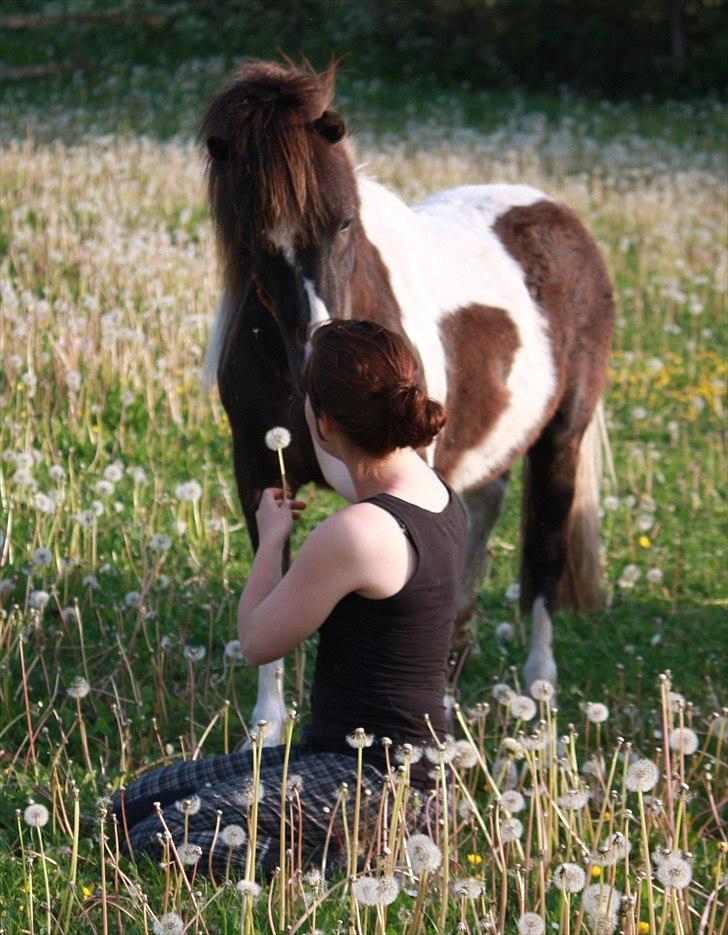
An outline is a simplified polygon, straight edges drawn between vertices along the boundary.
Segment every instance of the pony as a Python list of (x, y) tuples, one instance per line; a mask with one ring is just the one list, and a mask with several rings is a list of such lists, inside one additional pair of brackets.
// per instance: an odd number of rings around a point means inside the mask
[[(234, 473), (252, 545), (257, 546), (255, 512), (262, 489), (279, 484), (276, 455), (265, 447), (264, 434), (274, 425), (288, 426), (292, 437), (285, 460), (291, 493), (308, 481), (340, 488), (333, 466), (314, 447), (304, 420), (300, 375), (312, 330), (331, 317), (370, 319), (402, 334), (415, 352), (426, 392), (445, 405), (449, 420), (424, 456), (461, 496), (469, 516), (468, 551), (453, 645), (464, 664), (477, 588), (485, 573), (488, 538), (497, 519), (513, 462), (525, 456), (521, 541), (520, 604), (532, 619), (530, 647), (524, 670), (527, 689), (537, 678), (556, 683), (551, 619), (556, 610), (589, 611), (600, 607), (599, 494), (603, 394), (613, 322), (612, 287), (597, 246), (573, 211), (532, 187), (502, 184), (470, 185), (442, 191), (413, 208), (357, 168), (343, 118), (333, 109), (334, 66), (319, 74), (308, 66), (248, 60), (212, 100), (202, 125), (209, 200), (224, 281), (205, 359), (205, 382), (216, 381), (232, 432)], [(279, 742), (285, 714), (280, 687), (280, 661), (261, 667), (253, 721), (268, 720), (268, 743)]]

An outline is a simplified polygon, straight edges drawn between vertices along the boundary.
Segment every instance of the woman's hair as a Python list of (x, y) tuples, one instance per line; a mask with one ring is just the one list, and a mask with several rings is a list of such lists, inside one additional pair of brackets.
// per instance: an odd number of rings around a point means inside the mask
[(353, 443), (372, 456), (384, 456), (398, 448), (411, 447), (416, 449), (428, 446), (445, 423), (445, 411), (439, 403), (428, 398), (421, 385), (417, 362), (403, 337), (382, 326), (363, 320), (333, 320), (320, 326), (313, 334), (310, 355), (304, 367), (302, 381), (315, 415), (326, 412)]

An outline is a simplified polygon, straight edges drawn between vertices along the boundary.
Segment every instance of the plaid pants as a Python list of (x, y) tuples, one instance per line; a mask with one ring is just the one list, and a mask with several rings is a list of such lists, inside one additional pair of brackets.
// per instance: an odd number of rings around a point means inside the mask
[[(159, 802), (164, 821), (178, 849), (183, 843), (199, 846), (198, 872), (244, 872), (247, 852), (248, 819), (252, 794), (252, 752), (246, 751), (182, 762), (146, 773), (115, 795), (111, 806), (118, 819), (123, 850), (127, 856), (146, 854), (159, 861), (164, 853), (163, 826), (153, 804)], [(288, 801), (292, 805), (295, 847), (301, 835), (304, 861), (320, 855), (329, 835), (329, 866), (335, 865), (337, 854), (343, 852), (344, 838), (340, 804), (331, 834), (328, 828), (343, 782), (350, 788), (344, 805), (351, 830), (357, 777), (355, 757), (343, 753), (309, 751), (304, 747), (293, 746), (290, 753), (288, 773)], [(259, 874), (267, 877), (279, 862), (281, 787), (285, 747), (279, 746), (262, 749), (256, 848), (256, 862)], [(385, 776), (379, 769), (365, 762), (362, 774), (362, 836), (376, 821)], [(245, 830), (245, 841), (238, 828), (226, 831), (231, 824)], [(289, 809), (286, 834), (291, 834)]]

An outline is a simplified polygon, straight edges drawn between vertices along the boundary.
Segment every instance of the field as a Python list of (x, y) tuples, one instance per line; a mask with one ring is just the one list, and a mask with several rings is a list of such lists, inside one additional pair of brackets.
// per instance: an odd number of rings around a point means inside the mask
[[(119, 831), (106, 816), (105, 797), (146, 767), (232, 748), (244, 737), (256, 680), (235, 653), (234, 609), (252, 557), (233, 486), (229, 429), (217, 397), (203, 394), (198, 380), (218, 284), (214, 244), (203, 195), (201, 155), (192, 137), (207, 95), (220, 78), (220, 62), (197, 62), (170, 76), (139, 68), (122, 84), (114, 76), (69, 100), (18, 92), (3, 99), (0, 493), (0, 776), (0, 931), (19, 932), (452, 931), (725, 932), (728, 709), (726, 705), (725, 326), (726, 287), (725, 110), (717, 102), (614, 104), (561, 97), (456, 93), (414, 98), (371, 82), (345, 82), (340, 103), (367, 171), (412, 201), (450, 185), (488, 181), (525, 182), (567, 202), (583, 218), (601, 245), (616, 288), (617, 318), (606, 407), (614, 471), (604, 472), (603, 539), (609, 607), (586, 619), (559, 617), (555, 638), (560, 677), (558, 714), (546, 697), (527, 705), (518, 681), (526, 626), (513, 599), (518, 563), (519, 484), (516, 476), (493, 541), (491, 572), (480, 593), (475, 650), (459, 687), (461, 748), (431, 753), (451, 802), (421, 853), (404, 848), (402, 824), (392, 822), (389, 854), (372, 842), (368, 868), (382, 883), (347, 886), (345, 876), (317, 880), (291, 858), (270, 888), (209, 880), (192, 864), (132, 865), (118, 857)], [(313, 645), (289, 661), (286, 695), (304, 721)], [(334, 496), (314, 489), (298, 540), (337, 504)], [(392, 787), (403, 814), (412, 804), (398, 778)]]

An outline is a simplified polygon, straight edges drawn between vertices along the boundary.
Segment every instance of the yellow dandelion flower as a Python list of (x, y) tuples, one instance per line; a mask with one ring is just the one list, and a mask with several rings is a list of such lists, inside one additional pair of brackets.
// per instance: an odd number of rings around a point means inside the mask
[(652, 543), (648, 536), (643, 534), (639, 538), (639, 544), (642, 548), (647, 549), (651, 548)]
[(85, 884), (81, 886), (81, 890), (84, 901), (90, 899), (93, 893), (94, 889), (94, 884)]
[(593, 866), (591, 870), (591, 876), (595, 878), (601, 877), (602, 873), (602, 868), (598, 866)]
[(477, 866), (481, 864), (483, 859), (481, 855), (476, 853), (468, 853), (467, 858), (468, 862), (473, 866)]
[(638, 929), (639, 933), (649, 933), (650, 929), (649, 923), (645, 921), (640, 921)]

